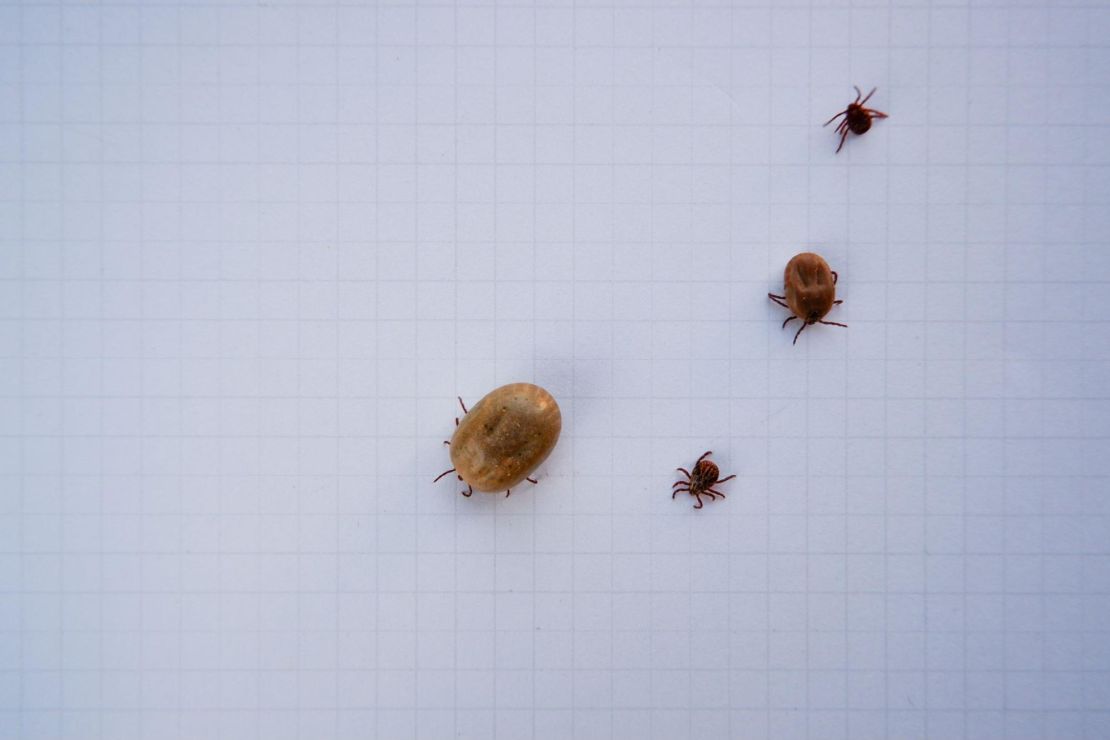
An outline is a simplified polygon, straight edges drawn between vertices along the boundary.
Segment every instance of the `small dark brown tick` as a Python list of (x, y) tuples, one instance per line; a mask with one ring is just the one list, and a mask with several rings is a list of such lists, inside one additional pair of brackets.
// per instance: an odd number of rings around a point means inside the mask
[(791, 310), (792, 315), (783, 322), (782, 328), (796, 318), (802, 320), (802, 324), (795, 335), (793, 343), (796, 344), (798, 337), (807, 326), (816, 323), (845, 327), (846, 324), (824, 320), (824, 316), (836, 305), (844, 302), (835, 298), (835, 287), (838, 280), (838, 274), (831, 270), (824, 258), (814, 253), (805, 252), (795, 255), (788, 263), (784, 272), (784, 295), (768, 294), (769, 298), (776, 303)]
[(450, 441), (444, 441), (450, 448), (450, 456), (454, 467), (437, 476), (436, 481), (453, 472), (468, 486), (463, 496), (470, 497), (474, 491), (511, 493), (511, 488), (525, 479), (534, 484), (536, 480), (527, 476), (548, 457), (558, 440), (561, 429), (561, 411), (549, 391), (529, 383), (513, 383), (494, 389), (468, 411), (459, 397), (464, 414), (463, 420), (456, 419), (456, 429)]
[(703, 508), (702, 495), (708, 495), (712, 501), (718, 496), (725, 499), (725, 494), (715, 489), (714, 486), (737, 477), (734, 475), (730, 475), (724, 478), (719, 478), (719, 467), (712, 461), (706, 458), (713, 453), (707, 450), (696, 462), (692, 472), (680, 467), (676, 469), (687, 477), (683, 480), (678, 480), (673, 485), (672, 500), (680, 492), (687, 492), (696, 498), (697, 502), (693, 508), (698, 509)]
[(861, 100), (862, 94), (858, 86), (854, 88), (858, 94), (855, 101), (849, 104), (846, 109), (832, 117), (823, 126), (827, 126), (839, 117), (844, 115), (844, 120), (839, 124), (836, 130), (841, 136), (840, 142), (836, 152), (841, 150), (849, 132), (859, 135), (866, 133), (871, 127), (873, 118), (888, 118), (887, 114), (876, 110), (863, 107), (878, 88), (873, 88), (871, 92)]

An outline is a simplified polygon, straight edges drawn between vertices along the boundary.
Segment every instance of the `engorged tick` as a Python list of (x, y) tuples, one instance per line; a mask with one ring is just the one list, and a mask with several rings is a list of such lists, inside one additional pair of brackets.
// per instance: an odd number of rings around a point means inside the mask
[(529, 383), (513, 383), (494, 389), (468, 411), (460, 398), (464, 416), (462, 420), (456, 419), (456, 429), (450, 441), (446, 441), (454, 467), (437, 476), (434, 482), (453, 472), (468, 486), (463, 496), (470, 497), (474, 491), (511, 493), (511, 488), (524, 479), (537, 484), (535, 479), (528, 477), (548, 456), (557, 442), (561, 429), (561, 411), (549, 391)]
[(794, 256), (788, 263), (784, 272), (784, 295), (768, 294), (769, 298), (776, 303), (791, 310), (792, 315), (783, 322), (782, 327), (796, 318), (801, 319), (803, 323), (795, 335), (793, 344), (796, 344), (798, 337), (807, 326), (816, 323), (845, 327), (846, 324), (824, 320), (824, 316), (836, 305), (844, 302), (835, 298), (835, 287), (839, 277), (821, 256), (810, 252), (805, 252)]
[(836, 130), (841, 136), (840, 142), (836, 152), (839, 153), (849, 132), (859, 135), (866, 133), (871, 127), (873, 118), (888, 118), (887, 114), (876, 110), (863, 107), (878, 88), (873, 88), (867, 96), (861, 100), (861, 90), (856, 86), (857, 97), (854, 102), (850, 103), (847, 108), (831, 118), (823, 125), (827, 126), (841, 116), (845, 116), (844, 120), (839, 124)]
[(707, 450), (695, 463), (692, 473), (684, 468), (676, 468), (686, 476), (685, 480), (676, 481), (673, 485), (672, 500), (680, 492), (687, 492), (696, 498), (697, 502), (693, 508), (698, 509), (703, 508), (702, 495), (708, 495), (713, 501), (718, 496), (725, 499), (725, 494), (715, 489), (714, 486), (737, 477), (735, 474), (719, 479), (719, 468), (713, 461), (706, 459), (712, 452)]

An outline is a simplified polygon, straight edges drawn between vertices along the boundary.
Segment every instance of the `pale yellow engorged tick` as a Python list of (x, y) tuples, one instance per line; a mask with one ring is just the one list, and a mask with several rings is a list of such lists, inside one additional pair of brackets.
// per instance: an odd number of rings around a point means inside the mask
[(456, 431), (448, 443), (453, 468), (441, 474), (435, 481), (452, 472), (469, 487), (463, 496), (470, 496), (474, 491), (511, 493), (511, 488), (522, 481), (538, 482), (528, 477), (548, 456), (557, 442), (561, 429), (561, 412), (553, 396), (543, 388), (529, 383), (512, 383), (491, 391), (468, 411), (460, 398), (464, 414), (462, 420), (456, 419)]

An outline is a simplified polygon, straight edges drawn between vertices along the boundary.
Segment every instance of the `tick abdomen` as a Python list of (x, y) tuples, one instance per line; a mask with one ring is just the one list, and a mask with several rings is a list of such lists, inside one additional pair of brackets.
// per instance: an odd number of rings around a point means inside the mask
[(717, 482), (719, 475), (719, 467), (713, 462), (709, 460), (702, 460), (696, 464), (691, 477), (691, 490), (704, 490), (710, 488)]
[(500, 492), (511, 488), (523, 480), (548, 457), (558, 439), (561, 429), (561, 413), (555, 399), (544, 388), (528, 383), (515, 383), (496, 388), (471, 408), (461, 420), (450, 442), (450, 456), (458, 475), (477, 491)]
[(865, 133), (871, 128), (872, 122), (871, 117), (861, 108), (850, 112), (847, 117), (849, 130), (858, 135)]
[(820, 319), (832, 308), (835, 297), (835, 282), (827, 262), (819, 255), (807, 252), (797, 255), (789, 261), (784, 272), (784, 291), (787, 303), (795, 315), (806, 321)]

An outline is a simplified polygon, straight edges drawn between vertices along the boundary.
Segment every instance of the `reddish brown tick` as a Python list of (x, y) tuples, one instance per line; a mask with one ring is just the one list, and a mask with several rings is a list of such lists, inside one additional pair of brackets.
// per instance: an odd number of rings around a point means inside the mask
[(725, 494), (715, 489), (714, 486), (737, 477), (734, 475), (730, 475), (724, 478), (719, 478), (719, 468), (713, 461), (706, 459), (712, 452), (707, 450), (695, 463), (692, 473), (681, 467), (676, 469), (686, 476), (685, 480), (676, 481), (673, 485), (672, 500), (680, 492), (687, 492), (696, 498), (697, 502), (693, 508), (700, 510), (703, 506), (701, 495), (708, 495), (712, 501), (718, 496), (725, 499)]
[(794, 256), (788, 263), (784, 272), (784, 295), (768, 294), (769, 298), (776, 303), (791, 310), (792, 315), (783, 322), (782, 327), (796, 318), (801, 319), (802, 323), (794, 338), (794, 345), (806, 326), (816, 323), (846, 327), (846, 324), (824, 320), (824, 316), (836, 305), (844, 302), (835, 298), (835, 287), (839, 277), (821, 256), (810, 252), (805, 252)]
[(825, 127), (841, 116), (845, 119), (839, 124), (836, 130), (841, 136), (840, 143), (836, 151), (837, 153), (841, 150), (849, 132), (859, 135), (866, 133), (871, 127), (873, 118), (888, 118), (887, 114), (876, 110), (863, 107), (878, 88), (874, 88), (866, 97), (860, 100), (862, 94), (859, 88), (855, 87), (857, 94), (855, 101), (849, 104), (846, 109), (832, 117), (824, 125)]

